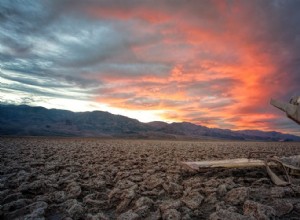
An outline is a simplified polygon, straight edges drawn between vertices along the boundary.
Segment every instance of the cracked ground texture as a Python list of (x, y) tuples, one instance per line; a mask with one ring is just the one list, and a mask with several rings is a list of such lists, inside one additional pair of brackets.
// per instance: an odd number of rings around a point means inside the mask
[(300, 219), (300, 179), (292, 178), (294, 185), (283, 187), (275, 186), (268, 177), (264, 168), (210, 170), (206, 172), (200, 173), (190, 171), (181, 166), (180, 161), (191, 161), (224, 159), (246, 157), (250, 151), (272, 151), (279, 156), (288, 156), (300, 154), (300, 143), (262, 142), (196, 141), (129, 140), (121, 140), (86, 138), (17, 138), (1, 137), (0, 143), (0, 219), (50, 219), (54, 220), (71, 219), (88, 219), (92, 220), (119, 219), (265, 219)]

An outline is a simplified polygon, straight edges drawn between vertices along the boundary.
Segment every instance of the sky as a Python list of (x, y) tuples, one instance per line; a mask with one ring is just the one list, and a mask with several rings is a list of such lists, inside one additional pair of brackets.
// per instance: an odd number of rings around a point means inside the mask
[(143, 122), (155, 121), (178, 122), (186, 121), (205, 126), (236, 130), (253, 129), (269, 131), (273, 130), (300, 135), (300, 126), (286, 118), (284, 114), (269, 104), (271, 97), (287, 101), (294, 95), (300, 95), (300, 0), (188, 0), (184, 1), (174, 0), (50, 0), (0, 0), (0, 103), (24, 104), (77, 111), (87, 111), (100, 110), (135, 118)]

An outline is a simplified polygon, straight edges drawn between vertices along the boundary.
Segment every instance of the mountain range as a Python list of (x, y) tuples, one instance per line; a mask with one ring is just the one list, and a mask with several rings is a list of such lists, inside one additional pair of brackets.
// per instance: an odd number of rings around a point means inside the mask
[(138, 120), (119, 115), (115, 115), (110, 113), (101, 111), (85, 112), (74, 112), (65, 110), (53, 109), (47, 109), (43, 107), (34, 107), (26, 105), (8, 105), (0, 104), (0, 135), (29, 136), (39, 136), (94, 137), (111, 137), (134, 138), (165, 139), (217, 139), (240, 140), (278, 141), (300, 141), (300, 137), (293, 135), (273, 131), (269, 132), (254, 130), (246, 130), (234, 131), (227, 129), (209, 128), (204, 126), (193, 124), (188, 122), (176, 123), (167, 123), (158, 121), (147, 123), (143, 123)]

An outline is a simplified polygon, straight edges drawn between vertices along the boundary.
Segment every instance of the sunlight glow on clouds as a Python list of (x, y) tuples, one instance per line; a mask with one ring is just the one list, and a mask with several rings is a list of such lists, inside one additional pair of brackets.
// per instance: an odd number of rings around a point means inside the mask
[(271, 97), (288, 100), (290, 96), (300, 94), (300, 67), (299, 63), (300, 37), (300, 2), (295, 0), (237, 1), (216, 0), (208, 1), (159, 1), (154, 4), (153, 1), (125, 1), (115, 0), (109, 1), (95, 0), (79, 1), (55, 0), (31, 1), (27, 5), (20, 1), (3, 0), (0, 4), (0, 56), (1, 66), (0, 81), (1, 85), (0, 92), (1, 101), (39, 105), (51, 108), (61, 108), (75, 111), (100, 110), (136, 118), (142, 121), (162, 120), (167, 121), (186, 121), (207, 126), (234, 129), (249, 129), (272, 130), (294, 133), (300, 128), (268, 104)]

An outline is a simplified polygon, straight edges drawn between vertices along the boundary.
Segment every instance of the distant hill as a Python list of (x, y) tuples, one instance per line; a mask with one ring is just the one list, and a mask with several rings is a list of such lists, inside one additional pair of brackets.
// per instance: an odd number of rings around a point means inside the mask
[(41, 107), (33, 107), (25, 105), (0, 105), (0, 135), (41, 136), (69, 136), (98, 137), (122, 137), (145, 138), (180, 139), (190, 138), (197, 139), (217, 139), (240, 140), (286, 141), (300, 141), (300, 137), (292, 135), (275, 132), (265, 132), (257, 130), (232, 131), (227, 129), (221, 129), (211, 128), (186, 122), (180, 123), (173, 123), (169, 124), (164, 122), (157, 121), (148, 123), (143, 123), (133, 119), (123, 116), (101, 111), (85, 112), (76, 112), (54, 109), (48, 109)]

